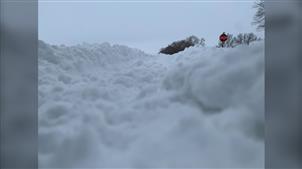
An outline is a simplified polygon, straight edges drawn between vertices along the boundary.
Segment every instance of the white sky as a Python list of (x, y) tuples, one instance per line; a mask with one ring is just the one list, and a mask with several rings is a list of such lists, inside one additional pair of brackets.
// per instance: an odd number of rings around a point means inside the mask
[(205, 38), (207, 46), (213, 46), (217, 44), (219, 35), (223, 32), (235, 34), (242, 32), (253, 32), (258, 34), (255, 26), (251, 25), (252, 19), (256, 9), (252, 8), (254, 1), (161, 1), (157, 0), (153, 1), (103, 1), (99, 0), (77, 1), (39, 0), (39, 39), (52, 44), (64, 44), (71, 45), (84, 42), (93, 43), (109, 42), (115, 44), (121, 44), (140, 49), (149, 53), (156, 53), (159, 49), (176, 40), (183, 39), (190, 35), (194, 35)]

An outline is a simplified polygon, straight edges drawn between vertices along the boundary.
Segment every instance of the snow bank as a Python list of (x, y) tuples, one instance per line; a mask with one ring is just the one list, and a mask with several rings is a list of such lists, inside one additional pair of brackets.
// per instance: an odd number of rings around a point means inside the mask
[(171, 56), (162, 55), (150, 56), (138, 50), (122, 46), (103, 44), (84, 44), (72, 47), (60, 46), (52, 46), (39, 41), (39, 167), (95, 167), (99, 168), (108, 167), (137, 168), (152, 167), (171, 168), (175, 167), (182, 168), (193, 167), (197, 168), (214, 167), (264, 167), (263, 123), (264, 115), (264, 44), (260, 42), (247, 46), (229, 49), (213, 48), (190, 48), (178, 54)]

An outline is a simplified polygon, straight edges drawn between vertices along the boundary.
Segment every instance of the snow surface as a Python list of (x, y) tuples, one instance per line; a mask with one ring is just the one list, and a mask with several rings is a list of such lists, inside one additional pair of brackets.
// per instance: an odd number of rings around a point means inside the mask
[(191, 48), (175, 55), (148, 55), (141, 51), (118, 45), (102, 44), (83, 44), (75, 46), (53, 46), (40, 41), (39, 48), (39, 167), (108, 167), (135, 168), (158, 167), (164, 168), (247, 167), (264, 167), (264, 142), (263, 138), (264, 128), (264, 42), (257, 42), (248, 46), (242, 46), (235, 48)]

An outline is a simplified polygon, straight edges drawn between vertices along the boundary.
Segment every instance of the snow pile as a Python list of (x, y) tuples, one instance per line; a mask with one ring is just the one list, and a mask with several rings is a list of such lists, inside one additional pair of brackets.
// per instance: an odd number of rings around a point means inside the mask
[(264, 119), (264, 44), (260, 42), (247, 46), (226, 49), (216, 48), (190, 48), (181, 53), (172, 56), (160, 55), (152, 56), (135, 49), (131, 49), (123, 46), (104, 44), (84, 44), (71, 47), (49, 45), (39, 41), (39, 167), (94, 167), (101, 168), (108, 167), (137, 168), (152, 167), (171, 168), (175, 167), (182, 168), (193, 167), (197, 168), (212, 167), (264, 167), (263, 123)]

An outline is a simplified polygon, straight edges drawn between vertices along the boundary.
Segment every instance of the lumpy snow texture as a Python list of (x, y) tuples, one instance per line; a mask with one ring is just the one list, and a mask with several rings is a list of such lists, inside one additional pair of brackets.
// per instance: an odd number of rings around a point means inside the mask
[(263, 138), (264, 108), (264, 45), (262, 41), (246, 46), (240, 46), (236, 48), (194, 47), (172, 56), (162, 55), (148, 55), (141, 51), (123, 46), (106, 44), (83, 44), (69, 47), (65, 46), (53, 46), (40, 41), (39, 48), (39, 167), (95, 167), (99, 168), (106, 167), (138, 168), (151, 167), (171, 168), (240, 167), (264, 167), (264, 142)]

